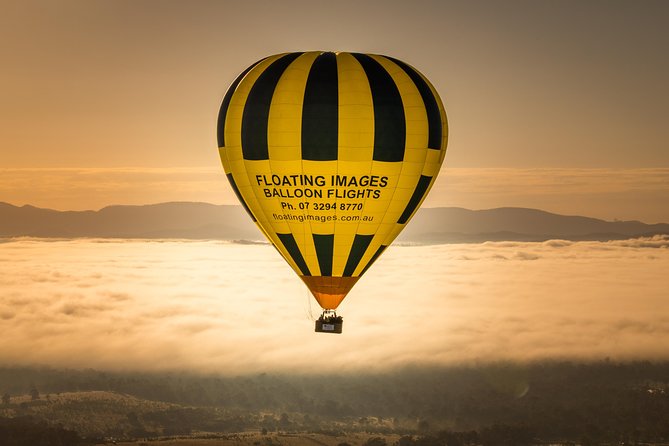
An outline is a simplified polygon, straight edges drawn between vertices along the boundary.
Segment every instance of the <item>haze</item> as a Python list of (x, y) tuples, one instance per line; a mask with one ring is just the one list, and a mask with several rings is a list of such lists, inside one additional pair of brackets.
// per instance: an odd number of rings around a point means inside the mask
[(669, 318), (665, 312), (669, 262), (669, 237), (660, 237), (603, 243), (556, 240), (540, 243), (513, 242), (392, 248), (372, 267), (339, 308), (345, 319), (343, 335), (314, 334), (313, 320), (320, 312), (302, 283), (269, 245), (240, 245), (222, 242), (94, 240), (60, 240), (18, 239), (0, 244), (0, 319), (3, 329), (0, 363), (123, 370), (181, 370), (230, 374), (267, 371), (302, 372), (386, 371), (400, 366), (478, 364), (504, 360), (522, 362), (546, 359), (602, 360), (669, 359), (666, 345), (669, 338)]

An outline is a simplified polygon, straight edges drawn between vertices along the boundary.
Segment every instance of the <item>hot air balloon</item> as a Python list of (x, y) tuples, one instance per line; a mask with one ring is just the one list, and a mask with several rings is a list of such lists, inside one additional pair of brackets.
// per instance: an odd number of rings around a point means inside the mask
[(421, 73), (406, 63), (388, 56), (341, 52), (295, 52), (269, 56), (250, 66), (237, 77), (224, 96), (218, 118), (218, 146), (223, 167), (234, 192), (254, 222), (306, 285), (324, 311), (316, 326), (316, 331), (341, 333), (342, 321), (334, 312), (354, 285), (397, 236), (420, 206), (435, 180), (444, 159), (447, 139), (446, 113), (437, 91)]

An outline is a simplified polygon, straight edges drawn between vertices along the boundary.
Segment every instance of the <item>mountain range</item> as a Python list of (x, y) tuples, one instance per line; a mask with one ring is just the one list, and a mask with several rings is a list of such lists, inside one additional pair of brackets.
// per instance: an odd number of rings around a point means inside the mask
[[(0, 202), (0, 237), (19, 237), (23, 236), (57, 238), (87, 237), (104, 238), (150, 238), (216, 239), (240, 241), (265, 241), (241, 206), (221, 205), (192, 202), (175, 202), (135, 206), (118, 205), (106, 207), (97, 211), (60, 211), (24, 205), (20, 207)], [(398, 242), (423, 244), (458, 243), (509, 240), (520, 241), (543, 241), (551, 239), (584, 240), (614, 240), (669, 233), (669, 223), (647, 224), (637, 221), (607, 221), (588, 217), (559, 215), (535, 209), (505, 207), (486, 210), (471, 210), (453, 207), (421, 208), (398, 238)]]

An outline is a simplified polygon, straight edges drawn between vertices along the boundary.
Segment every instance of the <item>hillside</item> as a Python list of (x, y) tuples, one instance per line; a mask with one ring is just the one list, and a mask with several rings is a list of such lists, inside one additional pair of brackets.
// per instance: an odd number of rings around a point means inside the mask
[[(59, 211), (28, 206), (17, 207), (6, 203), (0, 203), (0, 237), (16, 237), (21, 236), (44, 237), (161, 238), (248, 240), (265, 241), (241, 206), (215, 205), (204, 203), (174, 202), (140, 206), (110, 206), (97, 211)], [(499, 240), (542, 241), (555, 238), (574, 240), (610, 240), (669, 233), (669, 224), (647, 224), (637, 221), (606, 221), (589, 217), (560, 215), (534, 209), (516, 208), (502, 208), (486, 210), (471, 210), (460, 208), (427, 208), (420, 210), (398, 238), (399, 242), (428, 244), (493, 241)]]
[(261, 235), (252, 223), (241, 206), (218, 206), (205, 203), (194, 203), (181, 202), (139, 206), (110, 206), (97, 211), (58, 211), (33, 207), (28, 205), (19, 207), (0, 202), (0, 237), (26, 236), (45, 237), (162, 238), (213, 239), (260, 239)]
[(603, 241), (669, 233), (669, 224), (647, 224), (637, 221), (607, 221), (588, 217), (559, 215), (535, 209), (505, 207), (486, 210), (470, 210), (462, 208), (432, 208), (420, 209), (414, 219), (400, 235), (397, 240), (424, 243), (446, 243), (512, 240), (521, 241), (543, 241), (551, 239), (584, 240), (598, 240)]
[(153, 414), (179, 409), (180, 405), (145, 400), (125, 394), (105, 391), (88, 391), (86, 392), (66, 392), (44, 395), (35, 400), (29, 395), (21, 395), (11, 398), (11, 402), (0, 407), (0, 417), (14, 418), (22, 416), (30, 416), (47, 421), (52, 424), (60, 425), (88, 436), (126, 436), (153, 429), (152, 434), (161, 434), (163, 427), (154, 422), (147, 423), (146, 429), (143, 425), (139, 430), (138, 422), (133, 423), (135, 416), (140, 415), (146, 417), (150, 420)]
[[(85, 437), (144, 438), (190, 435), (235, 439), (236, 446), (252, 446), (265, 431), (261, 444), (268, 446), (295, 446), (294, 437), (307, 438), (305, 432), (328, 435), (311, 442), (324, 446), (336, 446), (344, 440), (353, 446), (382, 446), (365, 444), (364, 438), (377, 435), (398, 437), (405, 435), (433, 434), (446, 431), (474, 436), (471, 444), (495, 445), (545, 444), (568, 440), (591, 444), (619, 444), (630, 441), (658, 444), (669, 440), (669, 374), (669, 363), (619, 363), (606, 361), (589, 363), (559, 362), (442, 367), (416, 367), (377, 374), (282, 375), (266, 374), (234, 376), (99, 372), (20, 367), (0, 367), (0, 390), (5, 396), (0, 407), (0, 420), (42, 419), (54, 426), (60, 425)], [(498, 438), (506, 435), (527, 436), (538, 441), (516, 442), (489, 442), (486, 437)], [(445, 445), (443, 441), (415, 446)]]

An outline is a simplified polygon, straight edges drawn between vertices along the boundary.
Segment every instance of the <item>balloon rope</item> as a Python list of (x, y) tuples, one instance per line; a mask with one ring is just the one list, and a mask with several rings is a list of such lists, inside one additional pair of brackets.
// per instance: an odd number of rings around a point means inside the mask
[(312, 321), (313, 322), (315, 322), (316, 318), (314, 318), (311, 303), (311, 294), (308, 289), (305, 290), (306, 294), (308, 310), (308, 319)]

